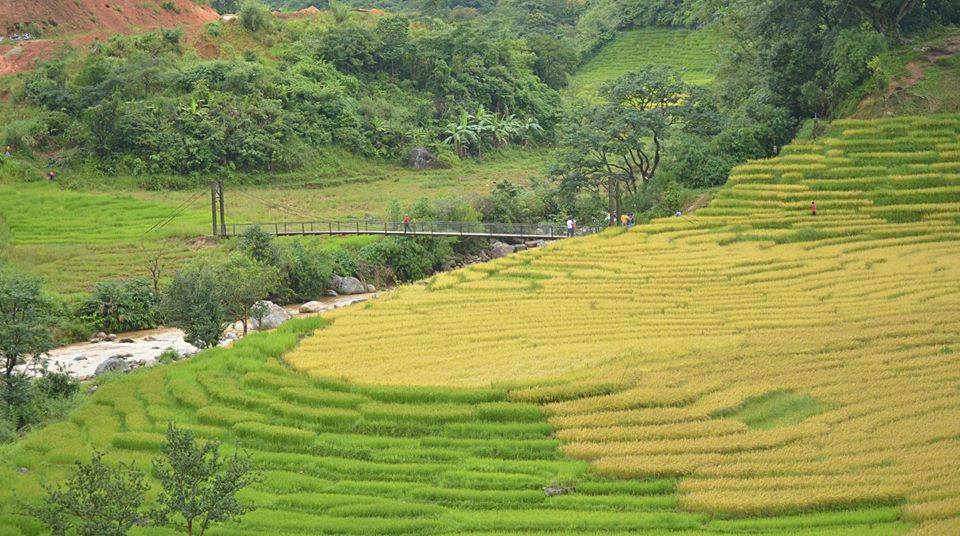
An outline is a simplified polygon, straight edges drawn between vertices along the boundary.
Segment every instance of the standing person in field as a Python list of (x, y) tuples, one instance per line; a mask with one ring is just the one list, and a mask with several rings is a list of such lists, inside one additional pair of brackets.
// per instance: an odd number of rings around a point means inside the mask
[(625, 213), (620, 216), (620, 221), (621, 225), (625, 227), (629, 227), (630, 217)]
[(404, 214), (402, 222), (403, 223), (404, 231), (405, 234), (410, 232), (411, 230), (411, 219), (409, 215), (410, 214)]
[(817, 214), (817, 206), (815, 201), (813, 201), (810, 206), (811, 214), (812, 216), (816, 216)]
[(567, 233), (568, 238), (569, 237), (573, 237), (574, 235), (575, 224), (573, 219), (569, 217), (566, 223)]

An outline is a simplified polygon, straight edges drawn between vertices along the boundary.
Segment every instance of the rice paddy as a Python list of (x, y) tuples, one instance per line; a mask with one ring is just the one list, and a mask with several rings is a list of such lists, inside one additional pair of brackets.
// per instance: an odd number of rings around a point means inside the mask
[(668, 66), (681, 71), (684, 80), (690, 84), (705, 85), (712, 83), (714, 76), (713, 71), (717, 59), (713, 49), (719, 38), (713, 30), (693, 30), (647, 27), (622, 32), (581, 67), (571, 81), (570, 92), (578, 96), (587, 96), (593, 94), (605, 82), (611, 81), (632, 70), (638, 69), (646, 65)]
[(916, 523), (921, 531), (949, 533), (960, 524), (960, 238), (960, 115), (837, 121), (825, 136), (788, 145), (780, 157), (741, 165), (708, 207), (688, 216), (662, 219), (626, 232), (617, 229), (435, 277), (424, 284), (406, 287), (360, 311), (334, 315), (334, 325), (305, 340), (286, 360), (317, 378), (343, 378), (360, 383), (508, 389), (510, 400), (542, 406), (566, 456), (589, 463), (594, 475), (632, 480), (677, 479), (678, 507), (684, 511), (719, 517), (787, 516), (803, 528), (828, 512), (896, 511), (895, 521)]

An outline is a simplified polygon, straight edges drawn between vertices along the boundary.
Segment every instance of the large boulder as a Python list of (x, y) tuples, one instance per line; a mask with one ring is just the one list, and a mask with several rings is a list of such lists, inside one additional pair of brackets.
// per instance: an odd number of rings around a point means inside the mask
[[(291, 314), (283, 308), (269, 301), (262, 301), (257, 303), (251, 311), (251, 327), (255, 330), (268, 330), (276, 328), (291, 318)], [(257, 317), (261, 311), (256, 310), (260, 307), (265, 308), (265, 313), (258, 318)]]
[(412, 149), (409, 154), (407, 160), (407, 166), (411, 168), (420, 170), (429, 169), (444, 169), (449, 167), (446, 163), (439, 159), (427, 149), (422, 147)]
[(331, 280), (331, 285), (336, 292), (340, 295), (362, 294), (367, 292), (367, 287), (360, 281), (356, 278), (352, 277), (342, 277), (334, 275)]
[(299, 311), (301, 314), (318, 313), (322, 312), (324, 310), (324, 306), (321, 302), (315, 301), (311, 301), (300, 305)]
[(100, 363), (96, 368), (94, 374), (96, 376), (100, 376), (109, 373), (125, 373), (130, 370), (130, 366), (124, 358), (114, 356), (107, 359)]
[(493, 258), (500, 258), (508, 255), (514, 253), (516, 247), (500, 241), (494, 241), (489, 251), (489, 255)]

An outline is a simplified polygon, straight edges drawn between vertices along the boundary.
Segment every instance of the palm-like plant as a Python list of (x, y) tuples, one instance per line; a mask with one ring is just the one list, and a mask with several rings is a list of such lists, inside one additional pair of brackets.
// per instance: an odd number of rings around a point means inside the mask
[(448, 136), (444, 139), (444, 143), (453, 144), (458, 155), (461, 159), (465, 158), (469, 144), (478, 140), (477, 130), (470, 120), (472, 116), (462, 111), (458, 121), (449, 123), (445, 128), (444, 133)]

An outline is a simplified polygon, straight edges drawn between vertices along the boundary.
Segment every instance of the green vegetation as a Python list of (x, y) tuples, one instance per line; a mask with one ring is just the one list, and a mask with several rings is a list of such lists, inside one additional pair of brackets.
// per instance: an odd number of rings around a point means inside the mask
[[(507, 401), (508, 393), (501, 389), (371, 387), (334, 380), (313, 379), (291, 371), (278, 360), (302, 336), (324, 326), (325, 320), (314, 318), (289, 322), (273, 333), (251, 335), (229, 349), (210, 349), (190, 360), (165, 367), (143, 370), (106, 382), (65, 421), (50, 426), (5, 449), (0, 476), (7, 484), (0, 492), (0, 529), (6, 534), (38, 534), (36, 522), (19, 514), (13, 496), (30, 505), (42, 500), (41, 482), (58, 482), (70, 473), (73, 462), (87, 459), (92, 448), (101, 449), (106, 464), (130, 463), (145, 472), (150, 455), (160, 453), (169, 420), (199, 437), (240, 446), (263, 477), (238, 493), (239, 503), (250, 510), (235, 524), (213, 525), (206, 534), (430, 534), (493, 531), (561, 531), (567, 534), (619, 531), (696, 530), (717, 532), (771, 530), (795, 525), (824, 527), (837, 533), (870, 528), (895, 533), (907, 528), (889, 510), (873, 509), (817, 516), (815, 525), (788, 518), (743, 520), (743, 527), (678, 510), (672, 481), (607, 481), (588, 475), (586, 463), (563, 459), (538, 407)], [(148, 504), (155, 500), (158, 481), (149, 475)], [(130, 534), (172, 534), (155, 528), (134, 528)], [(548, 497), (541, 488), (549, 485), (562, 492)]]
[(616, 38), (601, 49), (581, 66), (571, 80), (569, 92), (580, 97), (589, 98), (605, 83), (616, 79), (630, 71), (636, 70), (646, 65), (665, 66), (678, 70), (686, 83), (697, 85), (708, 85), (715, 79), (714, 71), (719, 60), (719, 36), (717, 31), (710, 29), (696, 30), (648, 27), (629, 30), (619, 33)]
[(809, 396), (783, 391), (776, 391), (758, 397), (754, 397), (746, 400), (733, 411), (720, 414), (743, 422), (752, 428), (761, 429), (768, 429), (795, 424), (808, 417), (822, 413), (827, 410), (829, 406)]

